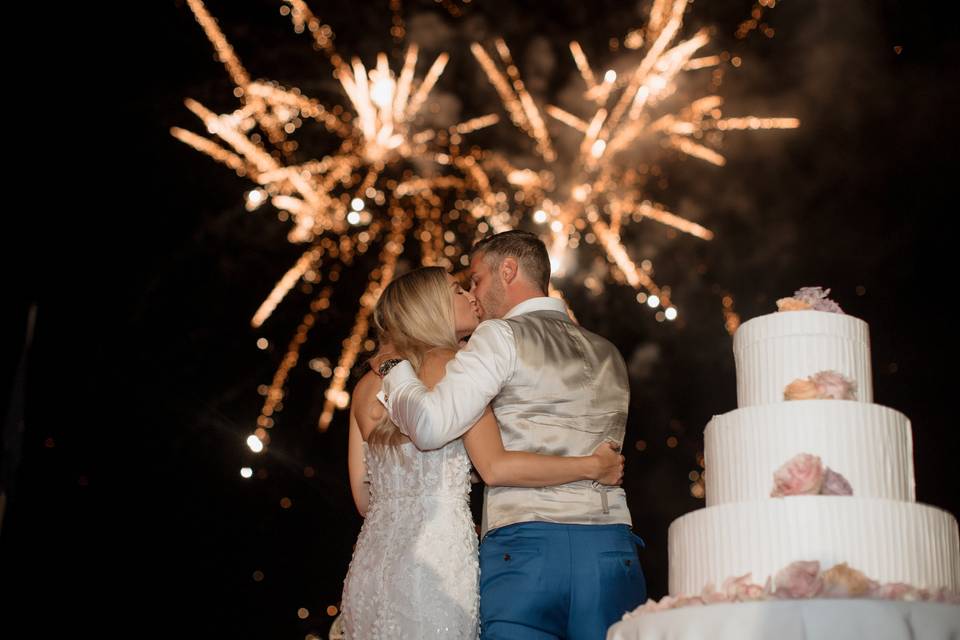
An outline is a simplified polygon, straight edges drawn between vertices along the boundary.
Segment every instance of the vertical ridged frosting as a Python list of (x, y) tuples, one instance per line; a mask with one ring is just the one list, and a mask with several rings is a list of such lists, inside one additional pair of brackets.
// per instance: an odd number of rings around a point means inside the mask
[(853, 316), (819, 311), (790, 311), (769, 314), (752, 319), (742, 324), (735, 333), (733, 342), (737, 376), (738, 407), (782, 402), (784, 388), (796, 379), (805, 378), (823, 370), (836, 370), (857, 383), (857, 401), (873, 402), (869, 331), (867, 323)]
[(671, 595), (698, 594), (708, 582), (719, 587), (726, 578), (751, 573), (753, 582), (763, 584), (767, 578), (795, 560), (820, 560), (822, 571), (843, 562), (882, 583), (899, 582), (930, 589), (946, 587), (954, 591), (960, 590), (960, 552), (956, 519), (946, 512), (923, 504), (875, 499), (832, 496), (793, 496), (786, 498), (721, 505), (698, 510), (673, 521), (669, 531), (669, 591)]
[(851, 483), (855, 497), (874, 497), (914, 502), (915, 496), (911, 425), (905, 414), (881, 405), (841, 400), (801, 400), (741, 408), (712, 418), (705, 431), (706, 505), (712, 505), (770, 498), (775, 470), (798, 453), (809, 453), (820, 457), (824, 465), (843, 475)]

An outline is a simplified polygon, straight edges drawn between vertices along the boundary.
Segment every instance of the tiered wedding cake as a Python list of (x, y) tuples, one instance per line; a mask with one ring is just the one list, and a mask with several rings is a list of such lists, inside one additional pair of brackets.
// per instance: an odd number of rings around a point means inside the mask
[[(807, 288), (777, 303), (782, 310), (747, 321), (734, 334), (738, 409), (713, 417), (705, 429), (705, 461), (706, 507), (674, 520), (669, 529), (669, 594), (661, 603), (650, 602), (610, 630), (610, 638), (661, 637), (656, 634), (631, 634), (631, 628), (656, 629), (658, 615), (673, 614), (671, 634), (683, 629), (683, 617), (725, 603), (750, 602), (753, 607), (773, 605), (772, 600), (840, 597), (885, 600), (928, 600), (954, 603), (960, 588), (960, 544), (956, 519), (945, 511), (915, 502), (911, 425), (906, 415), (873, 402), (868, 323), (846, 314), (818, 288)], [(960, 629), (960, 607), (939, 605), (954, 615)]]

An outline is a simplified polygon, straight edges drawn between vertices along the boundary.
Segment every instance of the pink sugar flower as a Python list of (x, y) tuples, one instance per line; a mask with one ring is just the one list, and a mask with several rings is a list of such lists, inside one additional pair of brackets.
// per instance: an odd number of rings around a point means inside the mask
[(844, 313), (838, 304), (827, 297), (830, 293), (830, 289), (825, 290), (820, 287), (805, 287), (796, 291), (793, 297), (806, 303), (814, 310), (843, 314)]
[(827, 467), (825, 470), (820, 492), (821, 495), (830, 495), (849, 496), (853, 495), (853, 489), (849, 482), (840, 474)]
[(784, 391), (784, 400), (810, 400), (818, 398), (818, 387), (814, 382), (808, 379), (797, 379), (788, 385)]
[(823, 587), (823, 582), (819, 575), (820, 565), (818, 561), (795, 561), (777, 573), (774, 579), (774, 597), (786, 599), (809, 598), (818, 595)]
[(830, 370), (831, 371), (823, 371), (815, 374), (809, 379), (815, 384), (817, 391), (817, 397), (821, 399), (856, 400), (856, 383), (838, 372)]
[(780, 497), (792, 495), (814, 495), (819, 494), (823, 481), (824, 470), (820, 458), (809, 453), (802, 453), (793, 457), (774, 472), (774, 487), (770, 497)]
[(869, 579), (866, 575), (859, 571), (851, 568), (845, 563), (836, 565), (822, 574), (823, 588), (821, 596), (830, 597), (859, 597), (868, 595), (877, 587), (877, 583)]

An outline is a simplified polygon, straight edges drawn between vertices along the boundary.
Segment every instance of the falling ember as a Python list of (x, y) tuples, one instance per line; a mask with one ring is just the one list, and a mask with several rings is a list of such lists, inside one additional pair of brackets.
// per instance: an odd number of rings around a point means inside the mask
[(729, 335), (733, 336), (740, 324), (740, 316), (734, 310), (734, 302), (733, 297), (729, 294), (724, 294), (722, 300), (722, 304), (724, 319), (724, 325)]
[(757, 30), (768, 38), (774, 37), (774, 30), (762, 21), (765, 10), (773, 8), (776, 4), (777, 0), (758, 0), (754, 4), (748, 19), (743, 21), (737, 28), (735, 35), (738, 39), (745, 39), (752, 31)]

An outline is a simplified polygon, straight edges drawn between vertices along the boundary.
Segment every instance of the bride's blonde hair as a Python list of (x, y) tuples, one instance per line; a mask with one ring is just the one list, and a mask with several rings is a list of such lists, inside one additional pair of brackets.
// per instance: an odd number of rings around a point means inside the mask
[[(458, 349), (455, 327), (455, 318), (450, 286), (446, 278), (446, 271), (440, 267), (422, 267), (397, 277), (388, 284), (380, 296), (373, 313), (373, 322), (380, 341), (389, 341), (402, 358), (407, 359), (418, 373), (428, 351), (438, 348)], [(367, 443), (395, 446), (405, 441), (404, 436), (386, 415), (371, 432), (367, 439)]]

